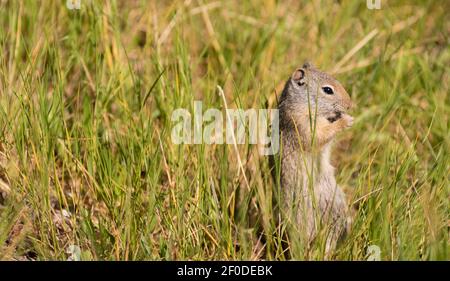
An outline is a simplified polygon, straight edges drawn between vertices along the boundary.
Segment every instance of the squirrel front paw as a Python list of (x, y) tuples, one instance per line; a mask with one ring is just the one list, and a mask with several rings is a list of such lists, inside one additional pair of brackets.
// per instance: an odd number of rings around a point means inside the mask
[(346, 128), (350, 128), (353, 125), (354, 119), (353, 117), (345, 113), (343, 113), (342, 116), (342, 120), (345, 122)]
[(353, 117), (345, 113), (337, 111), (332, 116), (325, 118), (331, 123), (333, 123), (337, 121), (340, 121), (340, 123), (343, 123), (344, 127), (351, 127), (353, 124)]
[(334, 115), (327, 118), (325, 119), (329, 120), (327, 121), (334, 125), (340, 130), (346, 129), (351, 127), (353, 124), (354, 118), (351, 116), (345, 113), (341, 112), (335, 112), (335, 114)]

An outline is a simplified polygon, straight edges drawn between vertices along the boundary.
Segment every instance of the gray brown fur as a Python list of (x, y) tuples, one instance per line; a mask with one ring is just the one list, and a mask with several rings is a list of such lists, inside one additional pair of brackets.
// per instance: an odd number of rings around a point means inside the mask
[[(316, 237), (319, 225), (326, 226), (329, 231), (326, 242), (326, 252), (334, 248), (338, 240), (343, 237), (350, 227), (350, 222), (345, 194), (337, 184), (334, 175), (334, 167), (330, 164), (331, 145), (336, 134), (352, 125), (353, 118), (345, 112), (352, 106), (349, 95), (338, 81), (331, 76), (318, 70), (308, 63), (294, 72), (291, 78), (287, 81), (279, 102), (280, 118), (280, 127), (282, 146), (281, 153), (281, 163), (282, 213), (285, 219), (299, 231), (307, 245)], [(327, 94), (321, 89), (325, 87), (332, 87), (334, 94)]]

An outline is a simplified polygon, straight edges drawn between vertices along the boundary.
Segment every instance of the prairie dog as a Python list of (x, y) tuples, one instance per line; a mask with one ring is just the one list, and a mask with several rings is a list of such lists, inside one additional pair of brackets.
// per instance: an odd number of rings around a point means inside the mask
[(280, 208), (282, 215), (299, 233), (307, 247), (317, 235), (320, 224), (328, 229), (326, 241), (326, 249), (327, 253), (336, 246), (337, 241), (345, 235), (350, 226), (350, 219), (345, 194), (337, 184), (334, 175), (334, 168), (330, 162), (332, 142), (337, 133), (353, 125), (353, 118), (346, 113), (352, 106), (352, 102), (348, 94), (341, 84), (333, 77), (317, 69), (309, 63), (305, 63), (302, 67), (296, 69), (286, 83), (279, 102), (279, 115), (281, 139), (281, 203)]

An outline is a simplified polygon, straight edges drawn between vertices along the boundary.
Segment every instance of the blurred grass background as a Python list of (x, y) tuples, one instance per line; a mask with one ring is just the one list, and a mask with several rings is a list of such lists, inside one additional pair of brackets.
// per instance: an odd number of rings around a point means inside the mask
[[(450, 4), (446, 1), (381, 1), (381, 10), (368, 10), (365, 1), (281, 1), (269, 0), (229, 1), (188, 0), (184, 1), (81, 1), (81, 10), (69, 10), (64, 1), (0, 1), (0, 260), (65, 260), (70, 258), (72, 245), (80, 248), (79, 258), (86, 260), (135, 260), (284, 259), (272, 216), (272, 196), (275, 185), (271, 178), (266, 159), (258, 155), (255, 145), (238, 146), (248, 182), (248, 187), (237, 165), (235, 152), (231, 145), (174, 145), (171, 141), (171, 112), (180, 106), (192, 110), (194, 100), (203, 100), (203, 108), (225, 108), (215, 86), (223, 86), (229, 107), (244, 109), (274, 107), (282, 86), (293, 70), (307, 60), (338, 77), (357, 105), (353, 113), (356, 122), (352, 129), (340, 135), (333, 153), (337, 179), (348, 195), (349, 204), (355, 209), (352, 233), (330, 257), (339, 260), (367, 260), (369, 245), (379, 246), (382, 260), (449, 260), (449, 155), (450, 149), (449, 118)], [(293, 259), (319, 260), (324, 258), (323, 251), (292, 250)], [(250, 209), (257, 214), (266, 238), (261, 243)]]

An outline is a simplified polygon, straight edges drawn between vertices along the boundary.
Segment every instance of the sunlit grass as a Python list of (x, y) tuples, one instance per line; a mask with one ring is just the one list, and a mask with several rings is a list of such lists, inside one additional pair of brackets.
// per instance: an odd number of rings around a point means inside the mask
[[(352, 129), (340, 135), (332, 155), (338, 181), (345, 190), (354, 212), (354, 224), (350, 235), (332, 255), (332, 259), (366, 260), (369, 245), (379, 246), (382, 260), (449, 260), (449, 172), (450, 135), (449, 68), (450, 62), (448, 6), (445, 2), (401, 1), (382, 1), (382, 10), (368, 10), (364, 1), (312, 1), (307, 3), (264, 1), (82, 1), (81, 10), (69, 10), (62, 1), (30, 1), (0, 1), (0, 259), (66, 260), (70, 245), (80, 246), (82, 259), (121, 260), (285, 259), (273, 215), (272, 195), (277, 188), (271, 176), (267, 159), (259, 155), (254, 145), (238, 145), (246, 177), (242, 175), (233, 145), (174, 145), (171, 140), (171, 112), (180, 107), (193, 111), (193, 100), (202, 100), (204, 108), (225, 108), (216, 86), (223, 87), (230, 108), (274, 108), (282, 86), (293, 70), (307, 60), (336, 76), (346, 88), (357, 105), (352, 113), (356, 118)], [(319, 260), (325, 257), (319, 247), (308, 253), (292, 243), (292, 258)], [(266, 235), (259, 244), (260, 230)]]

